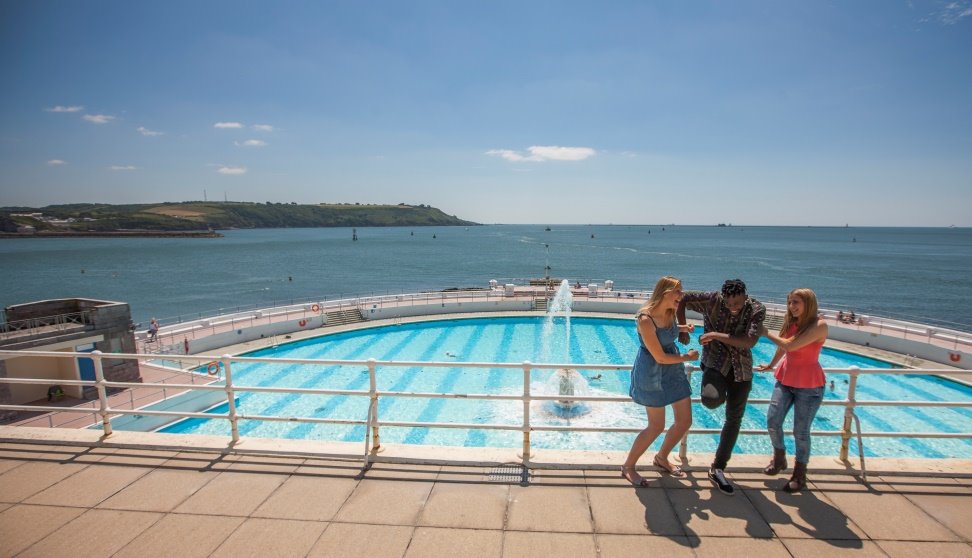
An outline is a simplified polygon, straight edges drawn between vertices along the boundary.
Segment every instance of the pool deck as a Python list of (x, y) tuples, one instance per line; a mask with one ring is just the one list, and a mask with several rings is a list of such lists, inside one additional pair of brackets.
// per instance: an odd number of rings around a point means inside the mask
[(634, 489), (614, 469), (531, 469), (523, 474), (501, 474), (489, 466), (378, 463), (363, 471), (360, 461), (293, 455), (243, 455), (213, 450), (153, 449), (74, 443), (26, 442), (0, 441), (0, 556), (147, 557), (155, 556), (438, 557), (575, 557), (608, 558), (623, 556), (933, 556), (937, 558), (972, 556), (972, 471), (967, 460), (929, 474), (921, 464), (910, 473), (898, 461), (870, 459), (868, 481), (811, 462), (811, 490), (794, 496), (777, 490), (784, 478), (764, 476), (757, 470), (764, 457), (739, 456), (727, 472), (740, 490), (731, 498), (712, 489), (701, 467), (682, 480), (647, 472), (651, 487)]

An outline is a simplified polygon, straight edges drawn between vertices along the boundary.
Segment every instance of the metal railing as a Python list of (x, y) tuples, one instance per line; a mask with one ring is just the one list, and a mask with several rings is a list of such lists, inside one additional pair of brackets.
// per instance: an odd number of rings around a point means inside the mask
[(0, 322), (0, 340), (37, 334), (42, 332), (46, 333), (85, 325), (90, 322), (89, 311), (76, 312), (17, 320)]
[[(601, 426), (581, 426), (554, 424), (533, 424), (531, 402), (552, 400), (582, 402), (631, 403), (628, 396), (590, 396), (534, 393), (530, 375), (535, 371), (569, 368), (594, 371), (613, 371), (630, 370), (630, 365), (564, 364), (461, 362), (426, 362), (359, 360), (334, 360), (193, 355), (181, 357), (204, 366), (218, 364), (224, 379), (223, 384), (164, 384), (168, 389), (221, 390), (226, 394), (227, 413), (114, 408), (109, 405), (108, 390), (115, 388), (129, 389), (163, 385), (107, 381), (104, 376), (102, 362), (103, 358), (144, 360), (153, 359), (151, 355), (53, 352), (0, 350), (0, 358), (33, 357), (58, 358), (90, 358), (94, 361), (95, 381), (42, 378), (0, 378), (0, 383), (82, 386), (95, 386), (98, 395), (96, 407), (62, 407), (27, 405), (0, 405), (0, 411), (27, 411), (89, 413), (96, 415), (106, 435), (112, 435), (112, 417), (130, 415), (170, 417), (174, 420), (186, 418), (223, 419), (229, 421), (232, 443), (240, 440), (239, 421), (244, 420), (301, 423), (323, 423), (365, 426), (363, 460), (368, 463), (374, 450), (380, 446), (380, 428), (385, 427), (472, 429), (520, 431), (522, 438), (522, 458), (527, 464), (531, 457), (531, 433), (549, 431), (623, 433), (637, 433), (641, 428)], [(844, 420), (841, 430), (813, 431), (814, 436), (838, 436), (842, 439), (838, 458), (847, 461), (851, 438), (856, 438), (862, 470), (864, 466), (864, 438), (872, 437), (972, 439), (970, 432), (904, 432), (862, 431), (855, 409), (863, 406), (972, 408), (972, 402), (857, 400), (858, 378), (865, 375), (917, 374), (959, 376), (972, 375), (972, 371), (936, 369), (863, 369), (851, 367), (825, 369), (826, 372), (849, 374), (848, 397), (842, 400), (824, 400), (823, 405), (844, 406)], [(522, 372), (522, 394), (412, 392), (377, 389), (378, 368), (481, 368), (518, 370)], [(520, 400), (524, 408), (521, 424), (408, 421), (382, 420), (379, 415), (379, 401), (387, 397), (475, 400)], [(368, 367), (369, 387), (365, 390), (248, 386), (236, 385), (233, 380), (233, 363), (294, 364), (320, 366), (347, 365)], [(249, 392), (297, 394), (334, 395), (367, 398), (369, 402), (366, 415), (358, 419), (298, 416), (241, 414), (236, 405), (236, 394)], [(684, 460), (688, 451), (688, 435), (693, 434), (719, 434), (719, 429), (692, 428), (681, 441), (679, 452)], [(765, 430), (740, 430), (741, 435), (767, 434)], [(749, 404), (768, 405), (769, 399), (750, 399)], [(686, 373), (690, 376), (699, 368), (686, 363)]]

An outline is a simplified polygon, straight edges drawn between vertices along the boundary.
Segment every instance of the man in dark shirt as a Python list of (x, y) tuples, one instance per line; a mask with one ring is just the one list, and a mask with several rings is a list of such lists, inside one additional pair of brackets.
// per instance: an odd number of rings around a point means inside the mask
[[(720, 292), (686, 291), (677, 309), (678, 324), (686, 324), (685, 308), (703, 314), (704, 332), (699, 338), (703, 348), (701, 366), (703, 371), (701, 401), (707, 408), (714, 409), (726, 403), (725, 419), (716, 453), (708, 474), (709, 479), (723, 493), (733, 495), (734, 487), (725, 479), (724, 472), (736, 443), (752, 383), (753, 360), (751, 350), (758, 340), (765, 316), (765, 307), (759, 302), (747, 296), (745, 284), (740, 279), (726, 280)], [(681, 332), (678, 340), (684, 344), (689, 341), (688, 333)]]

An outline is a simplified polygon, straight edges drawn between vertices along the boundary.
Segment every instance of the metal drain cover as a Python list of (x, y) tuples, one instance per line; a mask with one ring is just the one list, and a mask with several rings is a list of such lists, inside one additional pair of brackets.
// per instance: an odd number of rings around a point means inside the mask
[(519, 464), (504, 464), (491, 469), (486, 476), (486, 480), (490, 482), (511, 482), (516, 483), (527, 482), (531, 476), (530, 470)]

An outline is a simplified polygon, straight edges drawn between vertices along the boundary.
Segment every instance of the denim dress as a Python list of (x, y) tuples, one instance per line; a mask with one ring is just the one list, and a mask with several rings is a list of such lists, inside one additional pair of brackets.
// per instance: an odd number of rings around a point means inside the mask
[[(691, 390), (683, 363), (667, 364), (658, 364), (641, 341), (631, 373), (629, 394), (636, 403), (649, 407), (663, 407), (690, 396)], [(675, 342), (679, 332), (677, 324), (673, 321), (670, 328), (662, 329), (656, 326), (656, 334), (664, 352), (668, 354), (680, 354)]]

